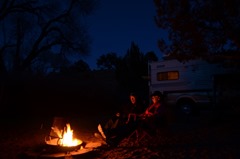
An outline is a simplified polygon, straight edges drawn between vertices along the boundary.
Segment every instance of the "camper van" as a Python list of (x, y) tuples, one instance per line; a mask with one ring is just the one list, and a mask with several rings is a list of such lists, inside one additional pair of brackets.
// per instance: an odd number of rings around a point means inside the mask
[(149, 75), (150, 79), (149, 84), (149, 89), (150, 93), (155, 91), (159, 91), (163, 93), (165, 98), (165, 101), (167, 105), (175, 106), (181, 113), (188, 114), (198, 111), (202, 108), (209, 108), (209, 106), (213, 106), (216, 101), (218, 92), (216, 92), (215, 77), (218, 77), (220, 75), (231, 73), (232, 70), (223, 67), (222, 64), (212, 64), (202, 60), (193, 60), (185, 62), (180, 62), (177, 60), (174, 59), (170, 60), (164, 60), (156, 62), (149, 62)]

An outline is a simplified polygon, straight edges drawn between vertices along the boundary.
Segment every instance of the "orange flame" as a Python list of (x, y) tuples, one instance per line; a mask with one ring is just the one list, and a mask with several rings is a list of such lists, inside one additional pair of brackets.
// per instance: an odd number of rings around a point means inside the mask
[(82, 142), (81, 140), (75, 139), (73, 137), (73, 130), (71, 128), (69, 123), (67, 123), (66, 126), (67, 126), (65, 130), (64, 131), (62, 140), (60, 141), (60, 145), (65, 146), (76, 146), (81, 144)]
[(67, 146), (77, 146), (83, 143), (82, 142), (82, 141), (78, 139), (74, 139), (73, 136), (73, 130), (71, 128), (69, 122), (68, 124), (67, 122), (66, 127), (64, 127), (64, 132), (63, 130), (59, 130), (58, 127), (52, 127), (52, 130), (57, 134), (58, 138), (51, 138), (51, 136), (48, 140), (48, 138), (45, 138), (45, 142), (48, 144), (52, 145)]

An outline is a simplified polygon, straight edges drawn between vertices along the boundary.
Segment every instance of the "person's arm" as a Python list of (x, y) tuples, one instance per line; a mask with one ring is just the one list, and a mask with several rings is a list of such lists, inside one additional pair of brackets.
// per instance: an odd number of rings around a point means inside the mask
[(137, 115), (134, 113), (129, 113), (128, 116), (126, 123), (127, 125), (131, 120), (136, 121)]
[(149, 111), (152, 109), (153, 105), (149, 105), (151, 106), (147, 107), (145, 111), (141, 114), (138, 116), (142, 119), (146, 119), (145, 118), (150, 116), (153, 114)]

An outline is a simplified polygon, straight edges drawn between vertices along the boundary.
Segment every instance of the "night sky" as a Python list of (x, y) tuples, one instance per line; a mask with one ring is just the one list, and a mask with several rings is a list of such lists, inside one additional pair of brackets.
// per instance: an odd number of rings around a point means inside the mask
[(97, 68), (96, 63), (97, 58), (103, 54), (114, 52), (120, 56), (124, 56), (131, 45), (131, 42), (135, 42), (139, 47), (139, 48), (142, 53), (146, 53), (153, 50), (160, 59), (162, 55), (159, 49), (158, 50), (157, 41), (162, 37), (167, 37), (166, 32), (162, 32), (157, 26), (154, 21), (154, 17), (156, 14), (156, 8), (154, 5), (153, 0), (123, 0), (119, 1), (107, 0), (101, 0), (101, 3), (98, 9), (88, 18), (89, 32), (92, 39), (91, 53), (88, 57), (84, 57), (84, 61), (88, 63), (91, 69)]

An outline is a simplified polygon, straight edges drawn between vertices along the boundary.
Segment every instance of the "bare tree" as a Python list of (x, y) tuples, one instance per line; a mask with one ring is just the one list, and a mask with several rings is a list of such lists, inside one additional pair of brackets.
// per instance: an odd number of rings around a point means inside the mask
[[(57, 56), (63, 59), (69, 59), (70, 56), (74, 54), (79, 54), (81, 55), (89, 53), (91, 41), (87, 31), (87, 27), (85, 23), (85, 17), (90, 14), (96, 9), (98, 2), (97, 0), (50, 0), (46, 1), (36, 0), (2, 0), (0, 3), (0, 34), (2, 35), (0, 38), (0, 69), (1, 73), (6, 72), (22, 72), (32, 68), (32, 66), (40, 61), (45, 64), (52, 61), (52, 57)], [(62, 64), (62, 60), (57, 61)]]

